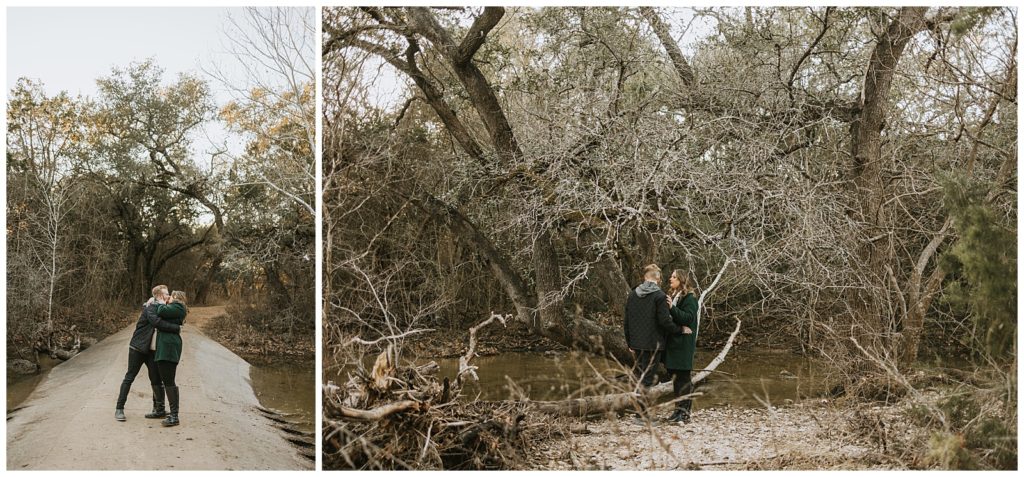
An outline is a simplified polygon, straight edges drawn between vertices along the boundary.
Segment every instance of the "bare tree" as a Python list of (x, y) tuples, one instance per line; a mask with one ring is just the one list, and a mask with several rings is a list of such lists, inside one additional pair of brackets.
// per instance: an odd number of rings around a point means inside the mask
[(223, 37), (225, 42), (224, 58), (235, 67), (226, 71), (220, 64), (207, 68), (207, 73), (232, 93), (234, 100), (221, 110), (221, 115), (235, 131), (252, 138), (252, 144), (262, 145), (261, 150), (249, 150), (233, 161), (244, 165), (251, 178), (235, 183), (235, 188), (253, 183), (267, 186), (306, 209), (311, 215), (315, 215), (313, 196), (315, 177), (312, 157), (317, 145), (315, 134), (315, 69), (314, 56), (316, 28), (313, 9), (249, 7), (240, 18), (229, 14)]

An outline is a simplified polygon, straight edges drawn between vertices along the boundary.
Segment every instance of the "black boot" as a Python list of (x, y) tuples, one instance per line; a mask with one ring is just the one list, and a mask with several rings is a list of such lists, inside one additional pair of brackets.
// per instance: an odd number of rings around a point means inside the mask
[(688, 399), (681, 402), (679, 422), (686, 423), (690, 423), (691, 414), (692, 400)]
[(120, 386), (118, 398), (115, 407), (116, 411), (120, 411), (120, 413), (115, 412), (115, 418), (122, 421), (125, 420), (123, 410), (131, 387), (131, 383), (122, 382)]
[(666, 421), (671, 422), (678, 422), (678, 420), (681, 410), (677, 409), (673, 411), (673, 412), (670, 416), (666, 418)]
[(170, 411), (167, 418), (162, 421), (162, 426), (167, 427), (175, 426), (179, 425), (178, 410), (179, 412), (179, 388), (176, 386), (166, 386), (165, 389), (167, 397), (169, 403)]
[(150, 419), (156, 419), (165, 417), (167, 414), (164, 403), (164, 398), (165, 390), (164, 386), (152, 385), (153, 397), (153, 410), (149, 413), (145, 415), (145, 418)]

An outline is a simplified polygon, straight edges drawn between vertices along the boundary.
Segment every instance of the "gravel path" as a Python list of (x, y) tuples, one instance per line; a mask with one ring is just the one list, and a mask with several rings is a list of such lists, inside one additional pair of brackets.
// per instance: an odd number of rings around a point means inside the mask
[(594, 421), (581, 428), (577, 427), (568, 439), (553, 441), (544, 446), (540, 460), (549, 459), (544, 468), (562, 469), (639, 470), (703, 469), (712, 470), (762, 468), (871, 468), (870, 460), (863, 460), (871, 454), (867, 445), (846, 437), (839, 427), (846, 419), (825, 406), (800, 404), (781, 408), (763, 409), (718, 408), (698, 410), (689, 424), (675, 424), (659, 421), (641, 424), (631, 417)]

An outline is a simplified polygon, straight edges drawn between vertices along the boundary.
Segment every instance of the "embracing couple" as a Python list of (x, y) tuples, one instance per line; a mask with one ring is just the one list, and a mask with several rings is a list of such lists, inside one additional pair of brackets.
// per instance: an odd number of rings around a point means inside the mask
[[(166, 285), (158, 285), (152, 289), (152, 297), (145, 303), (129, 345), (128, 369), (120, 388), (115, 411), (115, 420), (126, 421), (124, 407), (132, 384), (142, 366), (146, 366), (153, 392), (153, 411), (144, 417), (154, 419), (167, 417), (162, 422), (163, 427), (179, 425), (179, 390), (175, 382), (176, 369), (182, 350), (180, 331), (188, 312), (185, 302), (185, 293), (180, 291), (169, 293)], [(170, 413), (165, 409), (164, 402), (165, 393), (169, 403)]]
[(693, 284), (688, 273), (677, 269), (670, 276), (668, 293), (662, 291), (660, 285), (662, 278), (661, 268), (653, 264), (645, 267), (643, 273), (644, 282), (631, 291), (626, 304), (624, 325), (626, 341), (634, 356), (634, 372), (641, 385), (646, 388), (655, 384), (655, 369), (661, 361), (673, 377), (673, 387), (676, 403), (674, 413), (667, 418), (671, 422), (689, 422), (692, 401), (689, 397), (681, 398), (692, 393), (691, 373), (699, 324), (697, 299), (694, 294)]

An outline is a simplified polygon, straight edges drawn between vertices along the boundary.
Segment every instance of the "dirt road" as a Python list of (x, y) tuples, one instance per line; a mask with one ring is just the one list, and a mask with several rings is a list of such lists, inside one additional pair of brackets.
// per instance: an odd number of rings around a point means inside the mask
[(7, 469), (12, 470), (34, 469), (145, 470), (259, 470), (312, 469), (313, 465), (259, 409), (259, 403), (250, 384), (248, 363), (221, 345), (203, 335), (196, 325), (222, 311), (215, 307), (195, 307), (182, 333), (184, 349), (177, 373), (177, 381), (181, 390), (180, 427), (162, 428), (159, 421), (142, 418), (152, 405), (150, 385), (144, 367), (134, 382), (125, 410), (127, 422), (114, 421), (113, 415), (118, 389), (127, 367), (128, 342), (134, 329), (134, 324), (100, 342), (53, 369), (22, 406), (7, 415)]

